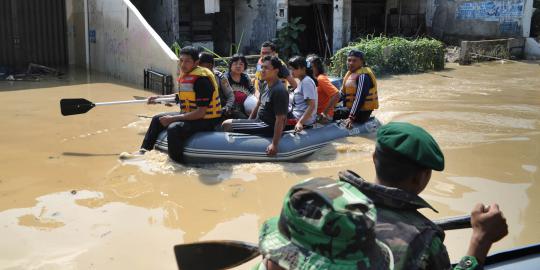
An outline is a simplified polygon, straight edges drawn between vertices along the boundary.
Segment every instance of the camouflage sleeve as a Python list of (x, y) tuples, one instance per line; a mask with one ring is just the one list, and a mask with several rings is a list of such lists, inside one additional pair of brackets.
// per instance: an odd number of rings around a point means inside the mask
[(439, 237), (435, 237), (432, 242), (429, 248), (429, 257), (426, 269), (442, 269), (465, 270), (472, 270), (479, 269), (477, 261), (475, 257), (467, 256), (463, 257), (459, 263), (453, 268), (451, 266), (448, 253), (442, 241)]
[(427, 264), (425, 269), (451, 269), (451, 266), (448, 253), (444, 245), (442, 240), (438, 237), (434, 237), (428, 249), (428, 257)]

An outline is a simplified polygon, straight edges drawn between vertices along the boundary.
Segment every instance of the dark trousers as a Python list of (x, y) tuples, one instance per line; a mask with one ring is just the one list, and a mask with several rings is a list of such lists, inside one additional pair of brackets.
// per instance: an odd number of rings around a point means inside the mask
[[(349, 118), (350, 112), (349, 108), (343, 107), (335, 108), (333, 120), (338, 120), (345, 119)], [(368, 121), (370, 118), (372, 111), (361, 111), (357, 113), (357, 116), (354, 122), (360, 123), (364, 123)]]
[(142, 144), (141, 148), (148, 150), (152, 150), (159, 134), (166, 129), (168, 137), (168, 154), (170, 158), (177, 162), (183, 162), (183, 151), (186, 140), (197, 132), (206, 131), (212, 131), (214, 127), (219, 121), (219, 119), (205, 119), (190, 121), (180, 121), (172, 123), (167, 127), (165, 127), (160, 123), (159, 118), (166, 115), (179, 115), (179, 112), (174, 112), (170, 113), (164, 113), (156, 115), (153, 117)]

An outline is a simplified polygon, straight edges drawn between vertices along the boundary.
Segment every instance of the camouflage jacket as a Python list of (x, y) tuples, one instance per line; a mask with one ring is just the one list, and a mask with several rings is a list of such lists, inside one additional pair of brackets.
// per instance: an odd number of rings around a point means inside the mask
[[(339, 180), (348, 182), (355, 186), (374, 202), (377, 210), (377, 221), (376, 230), (377, 238), (387, 244), (393, 252), (396, 270), (403, 269), (452, 269), (446, 248), (443, 243), (445, 235), (443, 230), (416, 210), (423, 208), (429, 208), (437, 212), (431, 205), (417, 195), (395, 188), (388, 187), (367, 182), (352, 171), (344, 171), (339, 173)], [(476, 264), (472, 264), (465, 257), (453, 270), (476, 269)]]

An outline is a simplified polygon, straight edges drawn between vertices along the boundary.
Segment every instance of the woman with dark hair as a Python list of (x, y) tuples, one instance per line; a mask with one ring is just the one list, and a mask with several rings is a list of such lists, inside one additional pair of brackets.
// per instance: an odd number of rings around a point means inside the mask
[(318, 84), (317, 89), (318, 95), (317, 118), (317, 122), (324, 124), (332, 120), (334, 113), (334, 108), (340, 97), (338, 89), (332, 84), (330, 80), (326, 74), (324, 65), (323, 61), (319, 56), (312, 54), (313, 55), (308, 55), (307, 60), (311, 64), (313, 71), (313, 75), (317, 80)]
[[(229, 63), (229, 70), (226, 74), (228, 80), (233, 90), (235, 98), (231, 118), (234, 119), (247, 119), (255, 105), (250, 106), (251, 103), (256, 103), (256, 98), (253, 95), (255, 91), (248, 75), (244, 72), (248, 66), (247, 60), (243, 54), (234, 54)], [(254, 98), (255, 102), (253, 102)]]
[(302, 130), (307, 126), (311, 126), (316, 122), (317, 102), (318, 98), (317, 91), (317, 80), (314, 78), (311, 63), (307, 62), (306, 58), (301, 56), (295, 56), (289, 60), (288, 64), (292, 71), (293, 77), (299, 79), (300, 81), (297, 88), (293, 90), (290, 96), (292, 120), (288, 122), (288, 125), (294, 125), (294, 129), (297, 133)]

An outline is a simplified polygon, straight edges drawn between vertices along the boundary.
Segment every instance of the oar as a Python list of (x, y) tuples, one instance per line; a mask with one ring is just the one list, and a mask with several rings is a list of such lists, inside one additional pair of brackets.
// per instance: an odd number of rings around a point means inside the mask
[(240, 241), (224, 240), (219, 241), (213, 241), (199, 242), (187, 244), (183, 244), (174, 246), (174, 250), (176, 258), (177, 264), (180, 270), (201, 269), (213, 270), (222, 269), (228, 269), (242, 264), (260, 255), (258, 246), (254, 244)]
[[(81, 98), (74, 99), (60, 99), (60, 106), (62, 115), (66, 116), (78, 114), (83, 114), (87, 112), (93, 108), (97, 106), (116, 105), (122, 104), (145, 103), (147, 102), (147, 99), (141, 100), (113, 101), (115, 102), (104, 102), (94, 103), (85, 99)], [(154, 100), (157, 103), (171, 103), (175, 102), (175, 98), (173, 97), (171, 98), (162, 98)]]
[[(258, 246), (254, 244), (240, 241), (223, 240), (221, 241), (210, 241), (176, 245), (174, 249), (177, 264), (180, 270), (203, 269), (213, 270), (222, 269), (228, 269), (244, 263), (260, 255)], [(466, 215), (433, 221), (444, 230), (451, 230), (469, 228), (471, 227), (470, 220), (470, 215)]]

